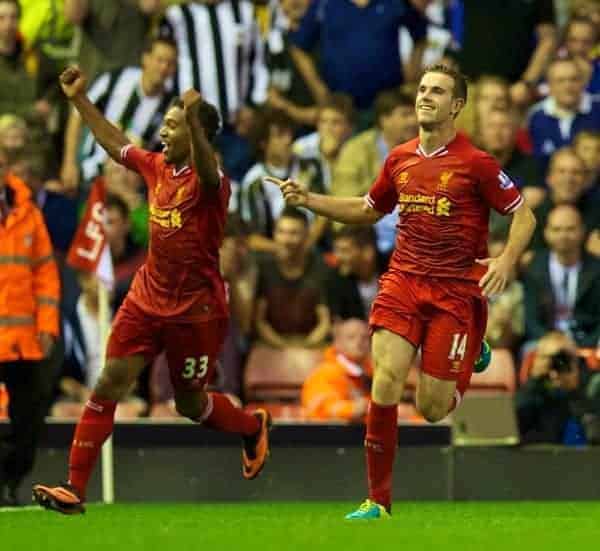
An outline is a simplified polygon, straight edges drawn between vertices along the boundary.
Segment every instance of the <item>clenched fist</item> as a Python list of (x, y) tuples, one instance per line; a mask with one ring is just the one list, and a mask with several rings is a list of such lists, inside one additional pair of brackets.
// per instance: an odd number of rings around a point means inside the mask
[(77, 66), (70, 66), (62, 72), (59, 78), (63, 91), (68, 98), (72, 98), (81, 93), (85, 93), (87, 83), (86, 78), (82, 71)]

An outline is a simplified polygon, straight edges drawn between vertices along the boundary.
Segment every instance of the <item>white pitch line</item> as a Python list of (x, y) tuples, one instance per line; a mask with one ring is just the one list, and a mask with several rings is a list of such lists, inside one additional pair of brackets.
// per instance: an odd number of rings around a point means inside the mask
[(32, 506), (7, 507), (0, 507), (0, 513), (17, 513), (21, 512), (40, 511), (44, 510), (40, 506), (36, 506), (32, 505)]

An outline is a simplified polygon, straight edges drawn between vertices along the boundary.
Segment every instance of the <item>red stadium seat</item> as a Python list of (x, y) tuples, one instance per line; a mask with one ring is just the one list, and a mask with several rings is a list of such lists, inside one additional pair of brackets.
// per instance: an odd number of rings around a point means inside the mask
[(290, 348), (279, 350), (260, 344), (253, 347), (249, 355), (244, 374), (244, 385), (246, 400), (299, 400), (302, 384), (310, 372), (317, 364), (323, 353), (323, 349)]

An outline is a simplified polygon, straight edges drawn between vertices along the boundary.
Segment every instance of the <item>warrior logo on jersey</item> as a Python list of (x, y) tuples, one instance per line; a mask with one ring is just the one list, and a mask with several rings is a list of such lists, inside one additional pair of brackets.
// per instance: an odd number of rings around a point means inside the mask
[(514, 183), (507, 174), (502, 171), (501, 170), (498, 176), (498, 177), (500, 184), (500, 188), (504, 190), (510, 189), (511, 188), (515, 185)]

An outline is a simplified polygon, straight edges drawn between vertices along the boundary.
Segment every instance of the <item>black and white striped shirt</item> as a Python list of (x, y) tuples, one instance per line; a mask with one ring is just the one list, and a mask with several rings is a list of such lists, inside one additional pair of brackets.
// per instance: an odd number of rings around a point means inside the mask
[[(169, 90), (155, 96), (148, 96), (144, 94), (141, 84), (142, 71), (140, 67), (129, 66), (115, 71), (102, 74), (93, 83), (88, 94), (91, 101), (96, 105), (106, 118), (118, 126), (126, 133), (132, 134), (140, 139), (142, 146), (148, 149), (156, 149), (160, 143), (159, 132), (163, 117), (174, 95), (173, 91)], [(108, 156), (105, 151), (97, 142), (89, 131), (84, 137), (81, 152), (81, 166), (83, 178), (88, 181), (96, 177), (101, 172), (101, 166)]]
[(160, 30), (161, 36), (169, 36), (178, 43), (178, 59), (177, 84), (180, 93), (192, 87), (200, 91), (205, 100), (218, 107), (225, 122), (233, 122), (237, 111), (245, 104), (262, 104), (267, 99), (268, 74), (264, 59), (264, 46), (254, 16), (254, 6), (249, 0), (225, 0), (215, 5), (206, 5), (193, 2), (169, 7), (161, 23)]

